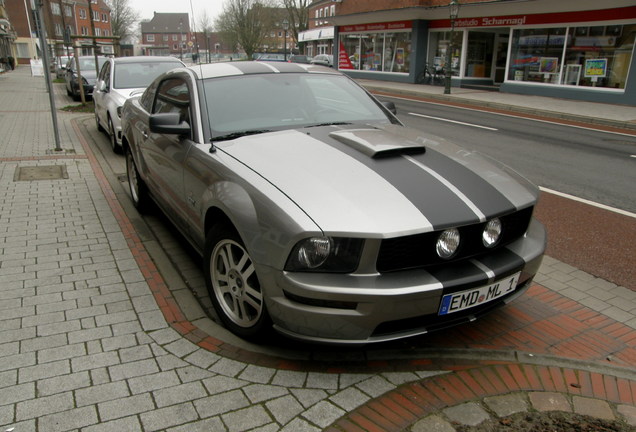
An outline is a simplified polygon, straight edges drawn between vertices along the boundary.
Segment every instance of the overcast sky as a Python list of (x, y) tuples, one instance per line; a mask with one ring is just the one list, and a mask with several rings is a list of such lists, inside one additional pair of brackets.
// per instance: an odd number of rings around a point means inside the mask
[(197, 15), (199, 15), (205, 10), (210, 18), (212, 25), (222, 10), (223, 0), (131, 0), (129, 4), (134, 9), (140, 12), (140, 18), (147, 21), (153, 17), (154, 12), (166, 13), (171, 12), (188, 13), (190, 17), (190, 23), (192, 26), (193, 16), (196, 25), (197, 19)]

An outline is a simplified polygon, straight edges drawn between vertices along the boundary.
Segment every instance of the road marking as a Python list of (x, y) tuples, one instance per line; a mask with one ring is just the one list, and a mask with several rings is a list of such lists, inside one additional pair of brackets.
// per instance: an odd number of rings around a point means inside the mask
[(414, 116), (432, 119), (442, 121), (458, 124), (472, 127), (484, 129), (494, 131), (498, 131), (498, 129), (485, 126), (468, 123), (453, 120), (449, 119), (431, 116), (415, 113), (410, 112), (407, 114)]
[[(379, 95), (379, 97), (396, 99), (425, 104), (437, 105), (447, 107), (490, 114), (533, 121), (570, 127), (593, 131), (625, 136), (634, 138), (636, 136), (636, 132), (632, 133), (625, 133), (614, 131), (610, 131), (593, 127), (588, 127), (576, 125), (549, 120), (539, 119), (528, 117), (522, 113), (514, 114), (508, 114), (486, 110), (486, 108), (493, 108), (487, 106), (482, 109), (457, 106), (451, 104), (429, 101), (425, 101), (403, 97), (391, 96), (384, 94)], [(530, 116), (534, 114), (526, 114)]]
[(549, 189), (548, 188), (540, 187), (542, 191), (565, 198), (579, 202), (602, 209), (626, 216), (631, 217), (636, 219), (636, 214), (626, 211), (595, 202), (564, 193)]

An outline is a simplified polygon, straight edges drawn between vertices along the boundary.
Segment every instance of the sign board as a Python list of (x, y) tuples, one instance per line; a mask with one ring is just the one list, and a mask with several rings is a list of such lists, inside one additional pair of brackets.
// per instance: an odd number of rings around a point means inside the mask
[(585, 61), (584, 76), (588, 78), (599, 78), (606, 77), (608, 60), (606, 59), (588, 59)]
[(44, 76), (44, 72), (43, 61), (40, 59), (32, 59), (30, 60), (31, 70), (32, 76)]

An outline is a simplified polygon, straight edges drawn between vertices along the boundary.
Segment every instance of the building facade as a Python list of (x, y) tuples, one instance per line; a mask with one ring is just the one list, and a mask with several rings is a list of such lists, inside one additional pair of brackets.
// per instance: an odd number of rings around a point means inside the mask
[(157, 55), (161, 56), (170, 55), (182, 58), (188, 54), (192, 55), (196, 50), (191, 35), (188, 13), (159, 13), (155, 12), (152, 19), (141, 23), (141, 43), (143, 55)]
[[(90, 0), (90, 2), (82, 2), (75, 0), (44, 0), (42, 4), (41, 15), (46, 33), (46, 39), (50, 55), (54, 57), (72, 54), (74, 44), (78, 44), (81, 55), (89, 55), (93, 53), (93, 48), (97, 46), (98, 52), (109, 53), (114, 52), (110, 18), (110, 10), (103, 0)], [(32, 1), (26, 2), (22, 0), (4, 0), (9, 20), (15, 30), (15, 36), (12, 49), (17, 62), (23, 64), (28, 64), (32, 58), (40, 58), (42, 54), (34, 11), (35, 5)]]
[[(355, 0), (323, 1), (312, 3), (312, 9), (322, 9), (323, 15), (313, 19), (317, 28), (333, 26), (333, 53), (338, 59), (338, 68), (355, 77), (417, 83), (425, 69), (444, 72), (449, 57), (453, 86), (481, 86), (507, 92), (559, 97), (590, 101), (636, 105), (636, 59), (634, 53), (636, 33), (636, 6), (633, 0), (607, 0), (601, 3), (593, 0), (473, 1), (461, 0), (458, 19), (450, 21), (448, 0)], [(328, 6), (330, 14), (327, 18), (323, 14)]]

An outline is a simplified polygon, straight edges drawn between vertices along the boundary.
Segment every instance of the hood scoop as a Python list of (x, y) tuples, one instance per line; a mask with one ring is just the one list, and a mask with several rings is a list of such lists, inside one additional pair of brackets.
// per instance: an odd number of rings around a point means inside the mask
[(366, 128), (364, 129), (351, 129), (331, 132), (329, 136), (334, 139), (372, 158), (379, 158), (388, 157), (406, 154), (410, 155), (423, 153), (427, 150), (424, 144), (394, 133), (391, 133), (381, 129), (376, 129)]

